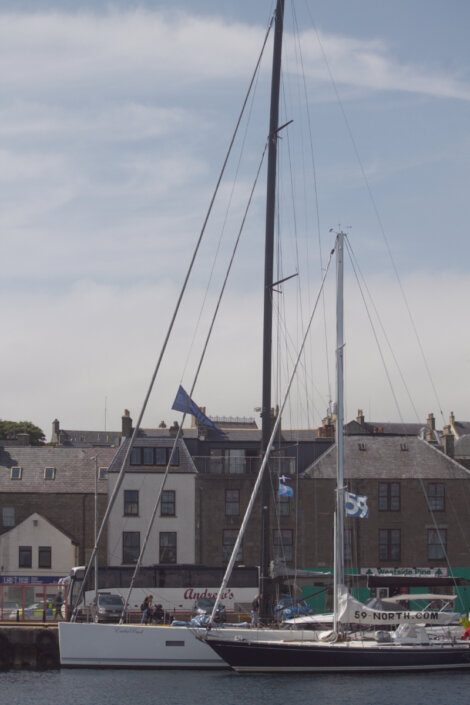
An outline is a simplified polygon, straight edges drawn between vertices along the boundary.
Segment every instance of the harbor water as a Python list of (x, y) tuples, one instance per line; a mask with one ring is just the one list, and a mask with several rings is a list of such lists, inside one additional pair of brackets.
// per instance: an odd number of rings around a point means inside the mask
[(351, 675), (240, 675), (227, 671), (208, 672), (195, 671), (79, 670), (52, 670), (48, 671), (9, 671), (0, 674), (0, 702), (10, 705), (23, 705), (28, 702), (37, 705), (127, 705), (134, 703), (141, 705), (283, 705), (290, 703), (320, 705), (425, 705), (467, 705), (470, 701), (470, 672), (456, 672), (411, 674)]

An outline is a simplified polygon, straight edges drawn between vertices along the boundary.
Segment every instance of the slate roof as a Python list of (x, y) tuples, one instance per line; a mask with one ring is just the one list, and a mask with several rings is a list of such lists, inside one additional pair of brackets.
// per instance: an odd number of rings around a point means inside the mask
[[(470, 479), (470, 473), (457, 462), (432, 445), (418, 438), (376, 436), (363, 438), (345, 436), (345, 478), (365, 478), (402, 479), (427, 478), (452, 479)], [(333, 445), (305, 471), (304, 476), (316, 478), (336, 478), (336, 445)]]
[[(43, 446), (30, 446), (22, 447), (6, 445), (0, 448), (0, 492), (26, 493), (30, 492), (49, 493), (95, 493), (95, 477), (96, 465), (94, 457), (98, 458), (98, 467), (109, 467), (116, 452), (116, 448), (83, 448)], [(15, 466), (22, 467), (22, 480), (10, 480), (10, 469)], [(46, 467), (56, 467), (56, 475), (54, 480), (44, 480), (44, 471)], [(98, 493), (107, 493), (107, 480), (98, 480)]]
[(455, 433), (458, 438), (462, 437), (466, 435), (470, 435), (470, 422), (458, 421), (454, 421), (452, 425)]
[(455, 440), (454, 449), (454, 453), (457, 458), (470, 458), (470, 435), (465, 435)]
[(419, 436), (422, 430), (426, 428), (426, 423), (392, 422), (383, 422), (369, 421), (362, 423), (357, 422), (357, 420), (352, 420), (345, 425), (345, 433), (349, 435), (380, 435), (403, 436)]
[(110, 431), (93, 431), (71, 430), (60, 429), (59, 434), (60, 444), (64, 446), (83, 447), (115, 446), (116, 448), (120, 443), (122, 432)]

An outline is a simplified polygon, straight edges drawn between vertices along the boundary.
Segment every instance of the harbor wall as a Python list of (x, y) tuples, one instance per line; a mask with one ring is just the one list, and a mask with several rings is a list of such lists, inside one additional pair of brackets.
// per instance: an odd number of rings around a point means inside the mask
[(42, 669), (59, 668), (60, 663), (57, 625), (44, 626), (2, 625), (0, 629), (0, 670), (15, 669)]

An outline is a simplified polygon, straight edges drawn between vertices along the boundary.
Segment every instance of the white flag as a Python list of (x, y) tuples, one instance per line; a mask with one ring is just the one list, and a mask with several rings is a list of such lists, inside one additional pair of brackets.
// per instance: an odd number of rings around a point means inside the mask
[(366, 518), (368, 515), (367, 496), (362, 496), (354, 494), (349, 492), (345, 492), (345, 507), (346, 515), (349, 516), (361, 518)]

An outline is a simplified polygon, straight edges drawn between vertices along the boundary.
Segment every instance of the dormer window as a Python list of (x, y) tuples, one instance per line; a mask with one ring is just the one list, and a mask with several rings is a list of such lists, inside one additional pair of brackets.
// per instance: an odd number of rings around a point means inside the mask
[(358, 445), (358, 449), (361, 451), (365, 451), (366, 449), (366, 444), (363, 442), (359, 442)]
[(106, 480), (107, 478), (108, 468), (106, 467), (100, 467), (98, 473), (98, 479), (101, 480)]
[(407, 444), (405, 443), (401, 443), (400, 447), (401, 449), (401, 451), (408, 451), (409, 449)]
[(55, 480), (56, 472), (56, 468), (54, 467), (46, 467), (44, 471), (44, 479), (47, 480)]
[(22, 476), (22, 467), (15, 466), (10, 468), (10, 479), (13, 480), (21, 480)]

